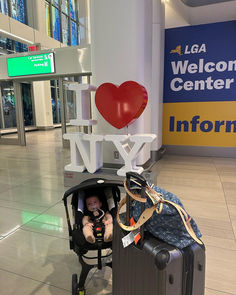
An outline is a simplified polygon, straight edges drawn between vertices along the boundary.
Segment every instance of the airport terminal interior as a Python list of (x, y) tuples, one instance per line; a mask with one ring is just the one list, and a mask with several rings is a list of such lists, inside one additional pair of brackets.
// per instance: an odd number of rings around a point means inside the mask
[[(136, 75), (133, 79), (147, 85), (147, 90), (158, 97), (156, 101), (150, 98), (153, 105), (148, 107), (139, 119), (139, 124), (121, 130), (133, 133), (156, 133), (157, 139), (155, 149), (162, 151), (152, 164), (151, 170), (155, 176), (154, 182), (159, 186), (177, 195), (182, 201), (187, 212), (192, 216), (199, 226), (206, 249), (205, 295), (236, 295), (236, 146), (235, 137), (236, 127), (235, 114), (232, 110), (236, 98), (230, 98), (229, 113), (233, 116), (226, 119), (226, 135), (217, 133), (218, 138), (229, 138), (229, 145), (213, 146), (211, 155), (211, 142), (218, 142), (213, 136), (202, 150), (195, 147), (184, 150), (176, 149), (179, 143), (170, 143), (171, 149), (162, 146), (162, 118), (162, 99), (163, 75), (156, 72), (156, 68), (164, 70), (164, 42), (163, 51), (158, 47), (157, 58), (152, 55), (153, 66), (143, 53), (151, 52), (147, 37), (153, 40), (151, 46), (157, 45), (154, 32), (161, 42), (165, 29), (233, 21), (235, 27), (236, 13), (236, 1), (218, 0), (140, 0), (140, 6), (133, 0), (128, 3), (140, 17), (140, 23), (136, 18), (134, 13), (123, 12), (125, 0), (22, 0), (0, 0), (0, 90), (1, 94), (0, 107), (0, 295), (64, 295), (71, 294), (71, 278), (74, 273), (80, 274), (81, 270), (77, 255), (69, 248), (69, 236), (65, 210), (62, 198), (69, 186), (65, 184), (65, 166), (72, 162), (69, 142), (63, 139), (63, 134), (76, 131), (90, 134), (94, 130), (92, 126), (72, 126), (72, 120), (78, 119), (77, 94), (69, 88), (70, 83), (84, 84), (92, 82), (98, 85), (108, 81), (110, 76), (118, 83), (131, 79), (132, 73)], [(56, 75), (59, 68), (73, 66), (70, 62), (62, 60), (52, 68), (52, 77), (42, 76), (13, 78), (1, 72), (3, 63), (11, 54), (15, 57), (53, 50), (56, 58), (60, 51), (69, 48), (79, 48), (81, 69), (76, 72)], [(85, 286), (87, 295), (95, 294), (99, 295), (112, 294), (112, 270), (106, 267), (101, 270), (95, 268), (90, 271)], [(205, 137), (196, 137), (206, 139), (212, 125), (210, 119), (201, 122), (193, 111), (190, 121), (177, 121), (177, 140), (185, 140), (179, 131), (190, 131), (190, 126), (203, 132)], [(127, 15), (133, 18), (131, 33), (135, 32), (135, 45), (145, 44), (144, 50), (137, 45), (137, 52), (133, 49), (131, 41), (123, 52), (119, 46), (130, 20)], [(110, 14), (105, 25), (106, 9), (100, 9), (98, 2), (113, 11), (116, 6), (118, 13), (125, 13), (121, 23), (114, 25), (117, 15)], [(116, 130), (99, 117), (97, 131), (104, 135)], [(121, 164), (117, 158), (117, 151), (112, 150), (104, 155), (113, 168)], [(87, 64), (83, 61), (85, 51), (80, 50), (92, 46), (92, 59), (91, 72), (87, 70)], [(171, 47), (173, 57), (181, 58), (188, 52), (179, 46)], [(109, 35), (115, 39), (99, 51), (99, 46), (103, 46), (101, 39)], [(218, 72), (226, 71), (224, 61), (213, 64)], [(235, 61), (231, 61), (229, 73), (235, 76), (236, 65)], [(213, 118), (218, 124), (218, 131), (222, 131), (224, 126), (218, 117)], [(142, 29), (144, 25), (153, 29), (153, 37)], [(121, 61), (109, 53), (112, 47), (116, 55), (123, 54)], [(107, 23), (112, 21), (117, 34), (117, 39)], [(152, 14), (152, 9), (159, 13), (149, 16), (154, 18), (153, 24), (149, 23), (148, 13)], [(205, 42), (196, 49), (207, 54)], [(152, 88), (149, 79), (153, 79), (153, 74), (158, 86)], [(221, 81), (217, 80), (216, 90), (222, 90)], [(183, 88), (190, 90), (191, 81), (187, 81)], [(194, 74), (195, 66), (190, 64), (188, 69)], [(208, 67), (209, 72), (214, 77), (213, 68)], [(229, 88), (235, 84), (231, 76)], [(111, 250), (105, 250), (103, 254), (109, 254)], [(220, 104), (219, 111), (225, 112)], [(98, 19), (99, 14), (103, 15), (102, 20)], [(125, 56), (127, 50), (131, 56)], [(170, 140), (163, 135), (163, 140)], [(179, 87), (178, 81), (173, 85)], [(143, 158), (147, 159), (145, 150)], [(126, 70), (122, 70), (126, 62)], [(195, 48), (191, 54), (196, 54)], [(97, 32), (90, 34), (93, 29)], [(92, 250), (89, 255), (94, 255)]]
[[(64, 207), (62, 199), (65, 190), (63, 174), (64, 165), (70, 162), (70, 151), (62, 148), (61, 141), (61, 129), (46, 131), (26, 132), (27, 146), (1, 146), (0, 163), (1, 178), (0, 183), (0, 261), (0, 279), (1, 293), (5, 295), (16, 294), (25, 295), (36, 294), (45, 295), (58, 294), (62, 295), (71, 294), (71, 277), (73, 273), (79, 273), (81, 269), (76, 254), (69, 249), (68, 232)], [(228, 158), (202, 157), (166, 155), (155, 165), (154, 169), (157, 173), (157, 185), (176, 194), (180, 197), (189, 213), (193, 216), (202, 232), (204, 242), (206, 246), (206, 295), (224, 295), (235, 294), (236, 286), (235, 278), (236, 274), (236, 202), (235, 198), (236, 190), (236, 159)], [(107, 267), (100, 271), (93, 269), (87, 281), (86, 286), (87, 294), (112, 294), (112, 278), (110, 268)]]

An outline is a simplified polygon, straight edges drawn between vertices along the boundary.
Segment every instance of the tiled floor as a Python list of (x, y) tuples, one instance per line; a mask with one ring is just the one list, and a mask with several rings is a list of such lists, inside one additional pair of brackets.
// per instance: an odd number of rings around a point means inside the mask
[[(61, 131), (57, 129), (45, 132), (33, 132), (27, 133), (27, 147), (0, 145), (0, 295), (16, 294), (21, 295), (62, 295), (71, 294), (71, 275), (75, 272), (80, 273), (80, 268), (76, 255), (69, 249), (68, 234), (63, 203), (60, 201), (66, 189), (63, 184), (63, 167), (70, 162), (70, 151), (62, 148), (61, 139)], [(157, 181), (158, 185), (180, 196), (186, 208), (197, 222), (202, 232), (207, 251), (206, 291), (204, 295), (236, 295), (236, 159), (222, 158), (188, 157), (182, 156), (166, 155), (153, 167), (157, 172)], [(111, 272), (108, 268), (101, 272), (93, 271), (87, 281), (87, 294), (111, 294)]]

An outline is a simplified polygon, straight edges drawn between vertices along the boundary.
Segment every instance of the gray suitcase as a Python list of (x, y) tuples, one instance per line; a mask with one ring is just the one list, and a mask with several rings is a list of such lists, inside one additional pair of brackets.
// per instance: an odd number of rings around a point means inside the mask
[(150, 235), (144, 238), (142, 246), (133, 244), (124, 249), (121, 239), (127, 234), (115, 222), (113, 241), (113, 295), (204, 295), (205, 277), (205, 251), (204, 247), (200, 246), (196, 243), (182, 250), (180, 250), (161, 241)]
[[(112, 271), (113, 277), (113, 295), (204, 295), (205, 283), (205, 247), (196, 243), (181, 250), (164, 242), (157, 239), (150, 234), (145, 232), (141, 229), (141, 233), (142, 239), (135, 247), (134, 243), (125, 248), (123, 247), (122, 238), (129, 233), (122, 230), (116, 221), (114, 225), (113, 246), (113, 267)], [(121, 218), (123, 221), (127, 220), (127, 215), (123, 214)]]

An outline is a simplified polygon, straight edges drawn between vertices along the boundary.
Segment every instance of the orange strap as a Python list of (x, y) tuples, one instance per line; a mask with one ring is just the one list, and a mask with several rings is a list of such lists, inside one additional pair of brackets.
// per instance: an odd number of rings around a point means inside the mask
[[(135, 237), (134, 242), (136, 246), (138, 242), (141, 238), (141, 235), (138, 233)], [(130, 223), (131, 227), (133, 225), (135, 225), (135, 221), (133, 217), (131, 217), (130, 219)]]

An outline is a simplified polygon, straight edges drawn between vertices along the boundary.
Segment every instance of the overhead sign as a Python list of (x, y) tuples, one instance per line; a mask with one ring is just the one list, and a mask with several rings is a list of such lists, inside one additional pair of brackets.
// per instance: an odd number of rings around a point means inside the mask
[(236, 21), (217, 23), (204, 25), (184, 27), (166, 30), (164, 95), (163, 134), (163, 143), (167, 145), (215, 146), (228, 147), (236, 147), (236, 41), (234, 36), (236, 35)]
[(32, 75), (45, 74), (50, 74), (55, 72), (54, 58), (54, 54), (52, 53), (44, 53), (42, 54), (30, 55), (17, 57), (7, 58), (7, 62), (8, 74), (9, 77), (15, 77)]

